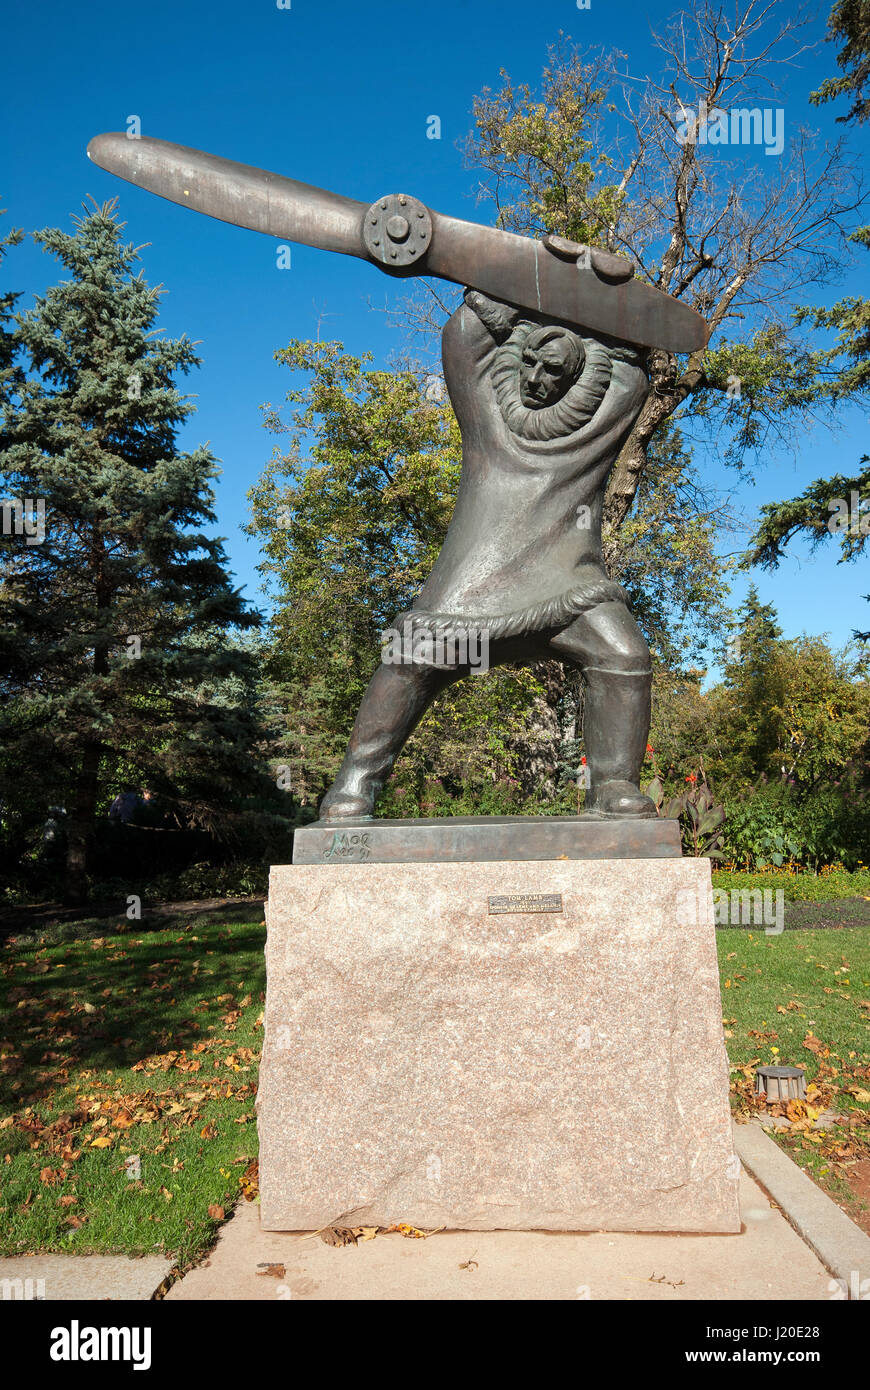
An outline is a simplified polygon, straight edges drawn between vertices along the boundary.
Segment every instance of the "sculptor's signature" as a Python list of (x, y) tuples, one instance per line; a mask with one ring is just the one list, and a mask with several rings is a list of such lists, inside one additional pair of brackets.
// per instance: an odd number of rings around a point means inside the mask
[(351, 858), (361, 860), (366, 860), (370, 857), (369, 832), (352, 833), (334, 833), (331, 845), (323, 854), (323, 859)]

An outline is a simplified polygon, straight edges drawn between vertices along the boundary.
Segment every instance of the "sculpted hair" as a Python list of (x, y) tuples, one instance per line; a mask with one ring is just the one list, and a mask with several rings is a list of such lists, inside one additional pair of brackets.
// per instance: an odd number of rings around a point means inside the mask
[(538, 350), (550, 342), (557, 341), (566, 346), (566, 366), (572, 381), (576, 380), (585, 360), (585, 353), (582, 342), (576, 334), (567, 329), (556, 326), (540, 328), (528, 335), (523, 350)]

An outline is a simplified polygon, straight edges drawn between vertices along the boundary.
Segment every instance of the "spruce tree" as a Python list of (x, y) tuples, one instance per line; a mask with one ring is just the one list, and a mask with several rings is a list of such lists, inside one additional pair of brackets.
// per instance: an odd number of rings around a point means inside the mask
[(729, 658), (725, 666), (725, 683), (733, 698), (734, 715), (727, 736), (734, 767), (753, 778), (774, 771), (778, 742), (778, 726), (774, 710), (781, 704), (780, 675), (777, 659), (784, 645), (775, 610), (772, 605), (762, 603), (754, 585), (750, 585), (746, 598), (739, 608), (736, 640), (731, 643)]
[[(10, 290), (0, 289), (0, 401), (7, 395), (14, 376), (15, 337), (10, 327), (14, 305), (20, 297), (20, 293)], [(0, 265), (5, 257), (9, 248), (19, 243), (23, 238), (23, 232), (17, 228), (13, 228), (0, 239)], [(5, 209), (0, 209), (0, 216), (4, 213)]]
[[(14, 805), (30, 795), (43, 805), (64, 804), (67, 813), (66, 896), (73, 902), (86, 896), (89, 851), (95, 826), (124, 781), (136, 781), (163, 797), (178, 823), (227, 832), (244, 798), (264, 790), (253, 752), (258, 737), (253, 656), (232, 634), (260, 622), (231, 584), (222, 543), (202, 530), (215, 520), (212, 481), (219, 470), (207, 447), (179, 454), (176, 430), (195, 408), (174, 381), (199, 363), (190, 340), (155, 336), (160, 290), (147, 285), (112, 203), (86, 210), (71, 232), (48, 228), (34, 237), (69, 273), (17, 319), (15, 339), (26, 369), (5, 403), (0, 474), (4, 495), (30, 501), (30, 531), (38, 532), (34, 509), (44, 506), (44, 536), (16, 534), (0, 537), (4, 562), (0, 588), (0, 740), (7, 744), (0, 770), (0, 796)], [(235, 703), (224, 697), (234, 678), (242, 692)]]

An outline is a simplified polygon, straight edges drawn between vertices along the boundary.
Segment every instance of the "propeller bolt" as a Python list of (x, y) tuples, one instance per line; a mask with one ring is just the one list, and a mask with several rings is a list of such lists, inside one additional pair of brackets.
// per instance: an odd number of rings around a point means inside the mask
[(398, 242), (404, 242), (407, 238), (410, 232), (410, 227), (407, 219), (399, 214), (390, 217), (386, 223), (386, 230), (391, 239)]

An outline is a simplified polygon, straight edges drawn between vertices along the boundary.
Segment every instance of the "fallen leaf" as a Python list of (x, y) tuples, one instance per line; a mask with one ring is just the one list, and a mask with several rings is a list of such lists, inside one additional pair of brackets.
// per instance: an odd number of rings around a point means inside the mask
[(258, 1173), (258, 1161), (255, 1159), (248, 1163), (239, 1180), (239, 1184), (246, 1201), (253, 1201), (259, 1196)]
[(441, 1231), (444, 1227), (431, 1231), (425, 1231), (415, 1227), (408, 1223), (399, 1223), (385, 1229), (389, 1232), (399, 1232), (404, 1238), (425, 1239)]
[(351, 1229), (338, 1227), (327, 1227), (319, 1233), (322, 1241), (330, 1246), (336, 1247), (357, 1244), (357, 1238)]

